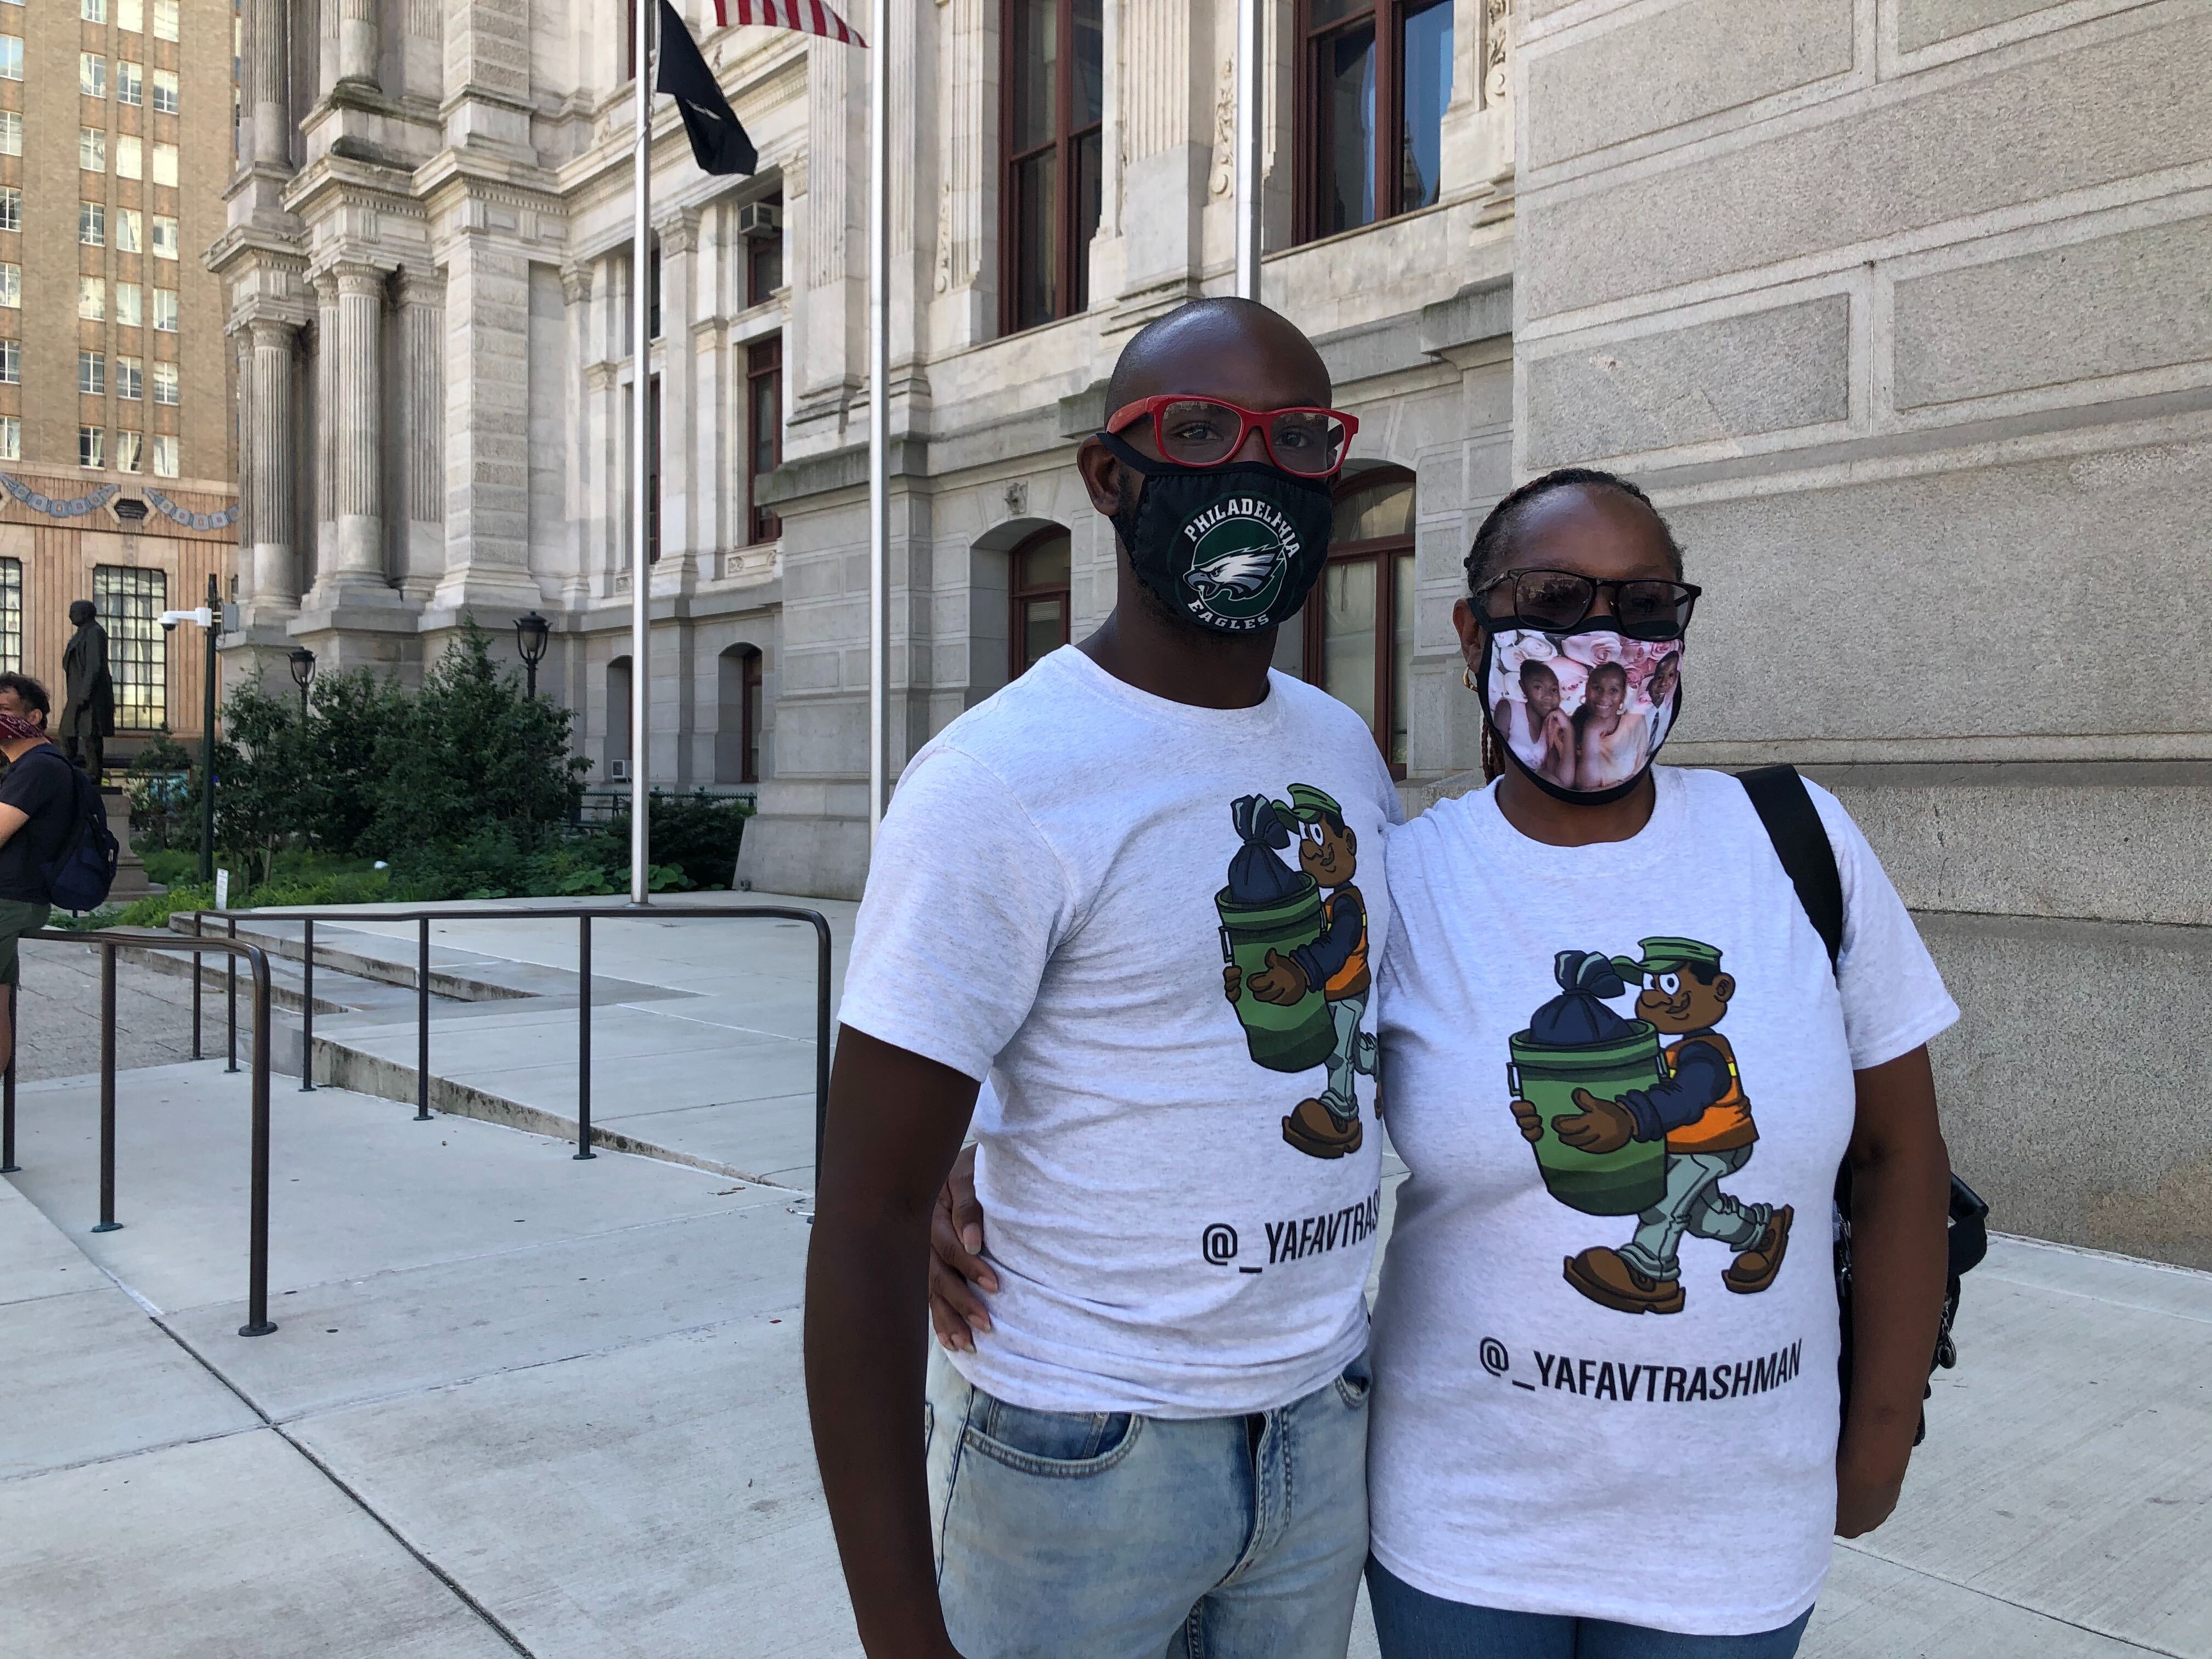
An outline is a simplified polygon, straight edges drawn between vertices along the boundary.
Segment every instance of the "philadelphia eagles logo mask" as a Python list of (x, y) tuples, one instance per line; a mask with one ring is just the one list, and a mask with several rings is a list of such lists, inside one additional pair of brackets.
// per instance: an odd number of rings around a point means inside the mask
[(1101, 433), (1101, 441), (1144, 480), (1133, 508), (1126, 503), (1115, 515), (1115, 528), (1139, 579), (1158, 599), (1199, 627), (1225, 634), (1253, 633), (1276, 627), (1299, 611), (1326, 561), (1333, 511), (1333, 494), (1327, 481), (1302, 478), (1264, 463), (1238, 463), (1203, 470), (1176, 466), (1141, 454), (1114, 434)]

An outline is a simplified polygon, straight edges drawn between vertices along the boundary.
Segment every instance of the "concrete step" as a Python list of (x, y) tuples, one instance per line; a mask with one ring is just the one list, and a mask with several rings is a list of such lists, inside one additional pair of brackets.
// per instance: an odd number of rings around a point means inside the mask
[[(318, 1016), (352, 1012), (411, 1010), (416, 1000), (413, 989), (346, 972), (326, 963), (319, 942), (313, 985), (313, 1006)], [(307, 985), (303, 963), (271, 953), (269, 961), (272, 1004), (280, 1009), (296, 1013), (307, 1005)], [(119, 954), (155, 971), (190, 981), (192, 958), (168, 951), (125, 949)], [(204, 989), (220, 995), (225, 989), (228, 965), (225, 957), (215, 953), (202, 957), (201, 977)], [(241, 997), (251, 1000), (250, 976), (241, 963), (239, 975)], [(434, 975), (434, 1000), (452, 1001), (436, 992)]]

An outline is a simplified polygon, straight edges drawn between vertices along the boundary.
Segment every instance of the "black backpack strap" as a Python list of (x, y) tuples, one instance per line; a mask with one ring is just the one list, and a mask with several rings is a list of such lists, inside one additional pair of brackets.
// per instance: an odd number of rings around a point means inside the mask
[(1841, 883), (1832, 844), (1801, 775), (1790, 765), (1775, 765), (1736, 775), (1764, 825), (1807, 917), (1825, 945), (1832, 969), (1838, 964), (1842, 946), (1844, 910)]

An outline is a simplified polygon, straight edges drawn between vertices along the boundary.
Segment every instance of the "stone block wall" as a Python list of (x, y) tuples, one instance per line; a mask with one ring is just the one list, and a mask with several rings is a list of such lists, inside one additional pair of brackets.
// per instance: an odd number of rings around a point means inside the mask
[(2212, 1264), (2212, 1137), (2196, 1103), (2212, 1086), (2204, 968), (2211, 935), (2212, 680), (2194, 670), (2212, 648), (2212, 532), (2200, 506), (2212, 461), (2212, 16), (2201, 4), (2012, 0), (1826, 0), (1789, 8), (1723, 0), (1533, 2), (1527, 8), (1516, 268), (1516, 471), (1592, 462), (1638, 477), (1671, 515), (1705, 588), (1676, 760), (1734, 766), (1789, 758), (1835, 787), (1885, 857), (1966, 1013), (1936, 1049), (1954, 1158), (2012, 1231), (2199, 1265)]

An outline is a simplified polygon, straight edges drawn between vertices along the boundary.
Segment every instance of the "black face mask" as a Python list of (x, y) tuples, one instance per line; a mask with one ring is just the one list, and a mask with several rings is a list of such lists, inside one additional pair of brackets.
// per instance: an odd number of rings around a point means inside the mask
[(1333, 516), (1333, 492), (1328, 480), (1302, 478), (1266, 463), (1237, 463), (1200, 471), (1180, 467), (1145, 456), (1113, 434), (1099, 434), (1110, 453), (1145, 479), (1133, 507), (1125, 501), (1113, 518), (1139, 580), (1175, 613), (1210, 631), (1239, 635), (1275, 628), (1299, 611), (1326, 562)]

